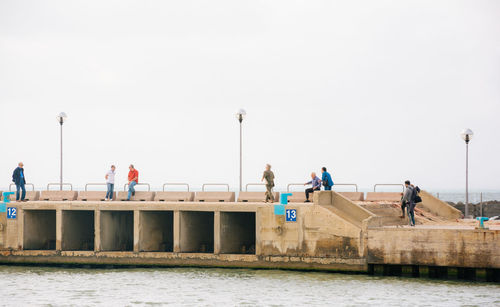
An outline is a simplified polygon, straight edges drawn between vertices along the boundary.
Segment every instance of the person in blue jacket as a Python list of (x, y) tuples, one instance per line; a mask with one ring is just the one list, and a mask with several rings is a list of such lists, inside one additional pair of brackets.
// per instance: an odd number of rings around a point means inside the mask
[(326, 167), (322, 167), (322, 181), (324, 188), (324, 190), (331, 190), (333, 185), (334, 185), (331, 175), (327, 171)]
[[(25, 187), (26, 182), (25, 177), (24, 170), (23, 166), (24, 166), (22, 162), (18, 163), (18, 167), (14, 170), (13, 174), (12, 179), (16, 186), (16, 201), (25, 201), (26, 190)], [(20, 190), (22, 190), (21, 198), (20, 196)]]

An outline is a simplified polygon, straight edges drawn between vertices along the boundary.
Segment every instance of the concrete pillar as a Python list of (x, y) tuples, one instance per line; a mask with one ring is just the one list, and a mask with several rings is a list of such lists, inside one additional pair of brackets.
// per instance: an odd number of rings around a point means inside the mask
[(100, 215), (100, 210), (98, 209), (96, 209), (94, 213), (94, 226), (95, 230), (94, 245), (94, 250), (95, 252), (99, 252), (101, 249), (101, 230), (100, 232), (101, 227), (100, 220), (101, 220)]
[(61, 209), (57, 209), (56, 212), (56, 249), (57, 251), (61, 251), (62, 249), (62, 234), (63, 230), (62, 223), (62, 211)]
[(258, 208), (256, 212), (256, 230), (255, 245), (255, 249), (256, 255), (261, 255), (262, 251), (261, 246), (261, 208)]
[(221, 227), (220, 223), (221, 223), (220, 215), (220, 211), (215, 211), (214, 214), (214, 254), (218, 254), (220, 253), (221, 241), (221, 236), (220, 231)]
[(20, 208), (18, 210), (18, 240), (17, 242), (21, 250), (25, 249), (24, 248), (24, 210)]
[(139, 252), (139, 246), (140, 226), (140, 211), (138, 210), (134, 210), (134, 217), (133, 225), (134, 223), (133, 238), (133, 251), (135, 252)]
[(175, 212), (174, 210), (173, 223), (173, 238), (174, 236), (173, 251), (175, 253), (179, 253), (180, 251), (180, 213), (177, 209)]

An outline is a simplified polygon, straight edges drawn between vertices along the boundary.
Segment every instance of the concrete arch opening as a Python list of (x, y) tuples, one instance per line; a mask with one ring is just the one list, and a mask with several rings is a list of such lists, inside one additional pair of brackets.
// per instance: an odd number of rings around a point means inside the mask
[(214, 212), (194, 211), (180, 211), (180, 251), (187, 253), (214, 253)]
[(25, 250), (56, 250), (56, 210), (24, 210), (23, 249)]
[(100, 211), (100, 227), (101, 249), (103, 251), (133, 251), (134, 229), (134, 211)]
[(173, 252), (173, 242), (174, 238), (173, 233), (173, 211), (140, 211), (139, 232), (139, 250), (149, 252)]
[(95, 228), (94, 221), (94, 211), (88, 210), (62, 210), (62, 234), (61, 249), (67, 251), (75, 250), (76, 251), (93, 251), (94, 249)]
[(227, 254), (255, 254), (256, 228), (256, 218), (255, 212), (220, 212), (220, 225), (221, 247), (220, 252)]

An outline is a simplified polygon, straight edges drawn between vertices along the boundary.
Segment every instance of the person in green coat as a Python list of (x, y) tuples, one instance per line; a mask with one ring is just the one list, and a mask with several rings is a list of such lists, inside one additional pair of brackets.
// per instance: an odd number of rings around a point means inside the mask
[(273, 192), (272, 190), (275, 185), (274, 184), (274, 174), (271, 170), (271, 166), (270, 164), (266, 164), (266, 168), (263, 174), (263, 176), (261, 182), (265, 180), (266, 190), (266, 196), (265, 203), (269, 202), (267, 201), (274, 202), (274, 197)]

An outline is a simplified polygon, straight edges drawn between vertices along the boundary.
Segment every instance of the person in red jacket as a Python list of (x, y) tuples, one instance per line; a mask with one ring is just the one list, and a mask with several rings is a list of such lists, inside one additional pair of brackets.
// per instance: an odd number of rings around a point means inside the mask
[(131, 197), (131, 196), (135, 196), (135, 188), (134, 188), (138, 183), (138, 176), (139, 174), (132, 164), (129, 166), (128, 181), (128, 185), (129, 187), (127, 201), (129, 201)]

